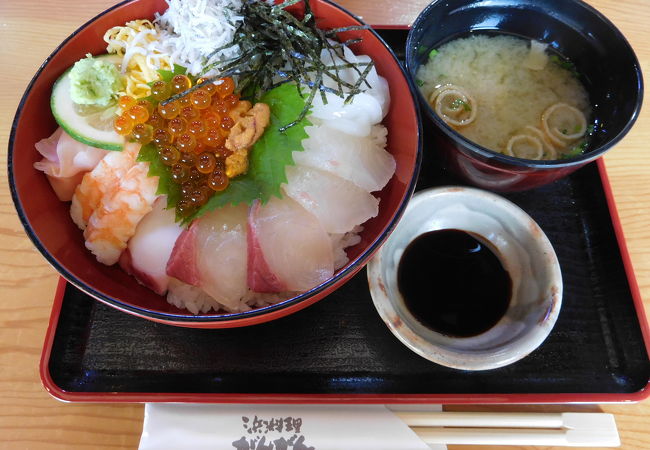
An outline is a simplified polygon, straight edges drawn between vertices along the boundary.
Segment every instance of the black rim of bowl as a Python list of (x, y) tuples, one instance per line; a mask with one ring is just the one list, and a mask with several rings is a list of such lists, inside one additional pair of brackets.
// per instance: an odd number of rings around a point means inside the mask
[[(605, 144), (593, 150), (587, 152), (579, 156), (562, 160), (533, 160), (508, 156), (488, 149), (469, 140), (445, 123), (433, 110), (420, 90), (416, 89), (418, 98), (428, 117), (449, 137), (455, 141), (460, 141), (464, 147), (486, 158), (512, 166), (518, 166), (524, 168), (547, 169), (555, 169), (563, 167), (585, 164), (598, 158), (615, 145), (627, 134), (636, 121), (641, 109), (643, 98), (643, 80), (641, 68), (637, 57), (631, 45), (619, 29), (606, 17), (596, 9), (581, 0), (570, 0), (579, 5), (608, 26), (616, 36), (627, 48), (631, 55), (634, 62), (634, 69), (638, 82), (637, 90), (638, 94), (633, 113), (623, 129)], [(413, 85), (417, 64), (411, 57), (411, 49), (417, 44), (414, 40), (414, 31), (428, 15), (430, 10), (437, 6), (445, 0), (435, 0), (422, 11), (411, 25), (407, 39), (405, 61), (407, 74)]]
[[(422, 156), (422, 121), (416, 98), (416, 90), (411, 78), (399, 62), (394, 52), (372, 28), (367, 29), (386, 49), (398, 66), (409, 88), (417, 123), (417, 152), (412, 177), (403, 200), (383, 233), (374, 240), (369, 247), (326, 282), (299, 295), (275, 304), (239, 313), (195, 315), (189, 314), (161, 312), (131, 305), (104, 294), (80, 280), (48, 252), (32, 228), (26, 216), (18, 195), (13, 174), (13, 154), (15, 135), (24, 105), (35, 83), (52, 58), (56, 55), (67, 42), (98, 19), (113, 10), (133, 2), (137, 0), (125, 0), (102, 12), (85, 23), (70, 35), (47, 57), (31, 80), (20, 101), (13, 121), (8, 144), (8, 176), (11, 195), (20, 220), (30, 240), (51, 265), (69, 282), (87, 294), (118, 309), (141, 316), (169, 323), (177, 322), (190, 324), (199, 322), (203, 323), (233, 321), (250, 318), (285, 309), (313, 297), (364, 265), (376, 249), (381, 245), (394, 229), (401, 217), (414, 191), (420, 169)], [(344, 12), (362, 25), (366, 24), (357, 16), (330, 0), (319, 0)], [(161, 295), (161, 301), (165, 301)]]

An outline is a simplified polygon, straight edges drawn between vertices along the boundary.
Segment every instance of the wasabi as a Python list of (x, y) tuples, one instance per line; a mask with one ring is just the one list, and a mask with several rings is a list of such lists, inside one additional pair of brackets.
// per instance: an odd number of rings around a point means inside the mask
[(71, 99), (74, 103), (82, 105), (92, 105), (102, 107), (107, 107), (115, 98), (118, 92), (123, 89), (123, 83), (121, 75), (115, 65), (109, 62), (100, 59), (96, 59), (87, 53), (87, 57), (75, 63), (69, 74), (70, 80), (70, 93)]

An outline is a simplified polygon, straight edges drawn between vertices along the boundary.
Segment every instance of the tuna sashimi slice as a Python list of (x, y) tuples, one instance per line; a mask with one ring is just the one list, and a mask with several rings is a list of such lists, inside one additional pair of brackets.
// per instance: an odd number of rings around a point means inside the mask
[(197, 260), (197, 244), (196, 240), (197, 230), (197, 222), (195, 221), (189, 228), (182, 231), (175, 243), (169, 259), (166, 266), (166, 274), (171, 277), (174, 277), (186, 283), (194, 286), (198, 286), (200, 282), (199, 272)]
[(154, 204), (153, 210), (144, 217), (137, 226), (135, 234), (129, 241), (127, 250), (123, 253), (120, 259), (120, 265), (129, 273), (135, 276), (139, 282), (161, 295), (168, 291), (169, 277), (166, 272), (166, 267), (177, 239), (183, 230), (175, 221), (175, 214), (174, 209), (165, 209), (166, 203), (166, 197), (159, 197)]
[(196, 235), (197, 262), (200, 281), (198, 285), (209, 295), (224, 306), (228, 310), (237, 312), (240, 308), (240, 300), (248, 292), (247, 279), (247, 225), (248, 207), (244, 205), (237, 206), (227, 206), (211, 212), (200, 218), (192, 227), (195, 231)]
[[(249, 239), (249, 244), (257, 244), (249, 248), (250, 262), (249, 267), (249, 282), (256, 283), (259, 278), (250, 276), (251, 272), (265, 275), (261, 277), (266, 281), (270, 272), (279, 282), (275, 287), (279, 289), (293, 291), (306, 291), (326, 281), (333, 276), (334, 267), (333, 254), (330, 237), (316, 218), (296, 202), (288, 198), (280, 199), (272, 198), (266, 205), (254, 204), (250, 211), (249, 228), (252, 239)], [(251, 289), (256, 290), (257, 284), (252, 284)], [(261, 286), (268, 288), (268, 283)]]
[(318, 218), (327, 233), (344, 233), (365, 222), (378, 214), (378, 206), (379, 200), (363, 189), (344, 179), (324, 171), (298, 165), (285, 168), (288, 181), (283, 187), (285, 193)]

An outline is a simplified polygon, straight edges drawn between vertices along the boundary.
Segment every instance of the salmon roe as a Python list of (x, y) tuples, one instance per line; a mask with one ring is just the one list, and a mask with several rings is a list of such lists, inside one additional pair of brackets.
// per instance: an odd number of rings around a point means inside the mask
[[(161, 163), (168, 167), (172, 180), (179, 185), (181, 197), (176, 206), (177, 215), (188, 216), (209, 200), (212, 195), (227, 188), (230, 181), (225, 172), (226, 158), (232, 153), (224, 146), (234, 122), (228, 113), (240, 106), (240, 96), (234, 93), (235, 83), (228, 77), (213, 83), (208, 83), (175, 101), (162, 105), (171, 96), (189, 89), (192, 85), (190, 78), (184, 75), (175, 75), (170, 82), (160, 81), (154, 82), (151, 88), (151, 101), (124, 96), (118, 99), (122, 114), (114, 120), (114, 128), (117, 133), (142, 144), (152, 143), (156, 145)], [(198, 79), (197, 84), (203, 83), (204, 79)]]

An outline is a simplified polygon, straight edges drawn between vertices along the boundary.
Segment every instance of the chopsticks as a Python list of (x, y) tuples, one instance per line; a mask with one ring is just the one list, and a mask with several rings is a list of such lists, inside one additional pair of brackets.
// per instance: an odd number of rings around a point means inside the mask
[(492, 445), (540, 445), (580, 447), (588, 446), (607, 447), (620, 447), (620, 440), (613, 415), (602, 413), (483, 413), (461, 412), (417, 412), (392, 410), (403, 421), (427, 444)]

